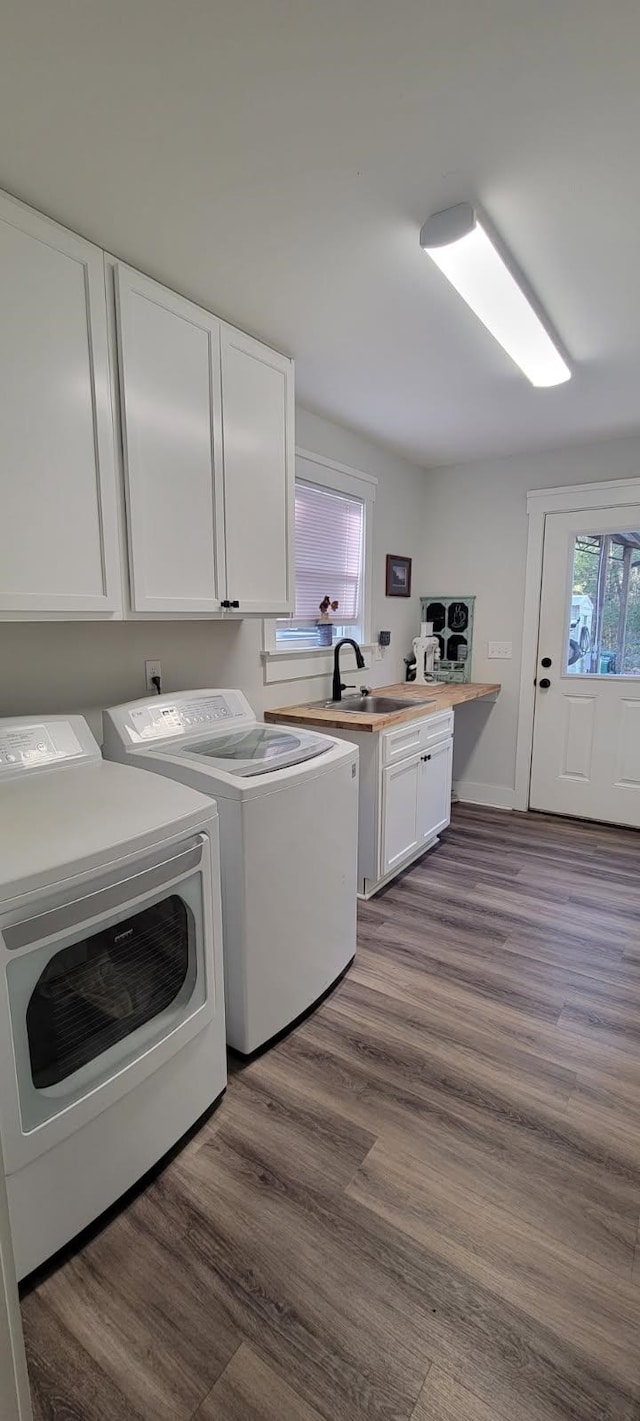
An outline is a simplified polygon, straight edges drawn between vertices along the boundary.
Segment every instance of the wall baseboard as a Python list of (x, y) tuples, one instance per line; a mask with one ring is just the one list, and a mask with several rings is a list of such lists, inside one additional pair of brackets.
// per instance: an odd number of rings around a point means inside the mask
[(511, 787), (479, 783), (466, 780), (453, 781), (453, 797), (459, 801), (510, 810), (514, 808), (515, 790)]

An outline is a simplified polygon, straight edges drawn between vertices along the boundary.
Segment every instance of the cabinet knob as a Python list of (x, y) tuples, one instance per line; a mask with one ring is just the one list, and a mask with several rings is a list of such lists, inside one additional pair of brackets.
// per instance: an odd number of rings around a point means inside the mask
[(230, 603), (231, 608), (235, 609), (239, 609), (240, 604), (238, 600), (232, 600)]
[(220, 606), (224, 609), (228, 609), (231, 605), (230, 601), (227, 599), (225, 600), (221, 600)]
[(430, 761), (431, 757), (431, 754), (426, 754), (421, 757), (421, 758), (423, 762)]

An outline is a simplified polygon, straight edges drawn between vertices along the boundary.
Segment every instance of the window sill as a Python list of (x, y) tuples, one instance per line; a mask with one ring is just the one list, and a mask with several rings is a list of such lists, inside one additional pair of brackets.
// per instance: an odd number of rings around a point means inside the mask
[[(333, 671), (334, 657), (333, 648), (299, 648), (273, 651), (261, 651), (265, 684), (329, 676)], [(370, 669), (373, 661), (373, 646), (365, 643), (361, 648), (365, 662), (365, 669)], [(349, 665), (344, 667), (345, 673), (357, 670)]]

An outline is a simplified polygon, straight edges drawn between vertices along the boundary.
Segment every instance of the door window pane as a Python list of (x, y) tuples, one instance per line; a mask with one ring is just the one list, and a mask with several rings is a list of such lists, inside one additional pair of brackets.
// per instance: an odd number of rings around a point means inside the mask
[(34, 987), (27, 1007), (26, 1021), (32, 1080), (37, 1089), (54, 1086), (164, 1011), (180, 993), (190, 972), (195, 973), (193, 950), (193, 914), (183, 899), (175, 894), (110, 927), (60, 950), (47, 964)]
[(595, 534), (577, 534), (574, 541), (572, 592), (570, 611), (566, 671), (575, 674), (618, 675), (640, 675), (640, 531)]

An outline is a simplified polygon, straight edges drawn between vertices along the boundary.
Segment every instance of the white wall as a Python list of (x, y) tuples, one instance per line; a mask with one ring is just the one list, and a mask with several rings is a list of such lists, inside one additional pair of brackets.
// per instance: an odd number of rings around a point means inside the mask
[[(640, 472), (640, 437), (634, 436), (546, 452), (430, 470), (426, 475), (424, 533), (421, 581), (426, 591), (446, 595), (477, 595), (472, 671), (474, 681), (500, 681), (503, 688), (496, 704), (477, 702), (456, 711), (454, 774), (460, 796), (509, 807), (513, 801), (527, 538), (526, 493), (532, 489), (638, 476)], [(514, 658), (510, 661), (488, 660), (487, 640), (512, 640)]]
[[(144, 695), (144, 658), (162, 660), (164, 690), (211, 685), (242, 687), (257, 710), (323, 696), (330, 692), (329, 677), (264, 686), (261, 653), (262, 622), (248, 620), (235, 623), (199, 622), (149, 624), (145, 623), (0, 623), (0, 716), (84, 710)], [(373, 630), (391, 628), (392, 646), (367, 674), (367, 680), (379, 686), (403, 677), (403, 658), (418, 627), (420, 585), (415, 564), (422, 551), (422, 525), (425, 472), (348, 430), (299, 408), (296, 417), (296, 441), (301, 447), (374, 475), (378, 480), (374, 518), (373, 594)], [(385, 598), (385, 556), (388, 551), (414, 557), (414, 596), (408, 600)], [(90, 717), (95, 729), (100, 717)]]

